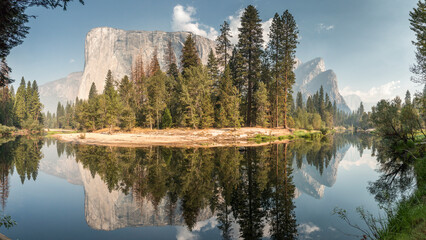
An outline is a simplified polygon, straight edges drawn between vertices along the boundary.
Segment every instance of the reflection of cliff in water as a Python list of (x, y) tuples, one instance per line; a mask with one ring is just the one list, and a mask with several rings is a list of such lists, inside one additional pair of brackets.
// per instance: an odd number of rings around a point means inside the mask
[[(46, 158), (40, 165), (40, 171), (66, 179), (71, 183), (84, 185), (85, 194), (85, 214), (88, 225), (94, 229), (103, 230), (112, 230), (132, 226), (148, 226), (181, 225), (191, 230), (198, 222), (215, 216), (224, 236), (230, 236), (233, 231), (239, 231), (241, 237), (253, 237), (266, 236), (262, 229), (269, 228), (270, 234), (278, 237), (290, 232), (289, 240), (295, 235), (294, 198), (304, 193), (317, 198), (323, 197), (325, 187), (332, 187), (336, 180), (338, 165), (351, 145), (356, 144), (356, 140), (346, 136), (340, 137), (327, 137), (320, 141), (296, 141), (292, 143), (249, 148), (226, 147), (220, 148), (183, 149), (162, 147), (142, 148), (125, 148), (78, 145), (74, 146), (58, 142), (56, 162), (54, 152), (51, 157), (46, 149)], [(239, 227), (233, 227), (237, 222)]]
[(322, 173), (313, 165), (308, 162), (306, 155), (302, 157), (301, 163), (295, 163), (299, 160), (294, 159), (294, 165), (298, 164), (298, 167), (295, 168), (293, 173), (295, 185), (297, 189), (301, 192), (309, 195), (315, 198), (319, 199), (323, 197), (325, 187), (332, 187), (336, 181), (338, 167), (340, 162), (343, 158), (350, 147), (350, 145), (348, 144), (341, 148), (336, 150), (327, 163), (328, 164), (322, 168)]
[[(91, 228), (99, 230), (112, 230), (126, 227), (149, 226), (162, 226), (171, 224), (176, 225), (185, 225), (179, 206), (175, 207), (174, 211), (169, 215), (168, 207), (169, 201), (167, 198), (163, 198), (156, 208), (147, 197), (140, 201), (135, 200), (132, 193), (126, 194), (119, 190), (115, 190), (109, 191), (108, 187), (98, 174), (93, 178), (89, 170), (84, 168), (80, 162), (78, 166), (80, 170), (85, 193), (85, 215), (87, 223)], [(206, 220), (212, 216), (211, 211), (207, 208), (200, 211), (197, 221)]]

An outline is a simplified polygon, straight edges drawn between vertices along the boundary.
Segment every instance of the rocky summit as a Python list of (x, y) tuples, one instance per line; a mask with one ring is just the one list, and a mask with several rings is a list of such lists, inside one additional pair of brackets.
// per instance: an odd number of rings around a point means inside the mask
[(323, 86), (324, 92), (328, 94), (331, 102), (336, 101), (338, 109), (342, 110), (346, 112), (350, 112), (350, 110), (341, 94), (339, 92), (337, 84), (337, 77), (333, 70), (326, 70), (324, 60), (321, 58), (316, 58), (305, 63), (298, 62), (295, 70), (296, 78), (296, 82), (293, 88), (293, 93), (295, 98), (297, 93), (297, 92), (301, 92), (303, 97), (305, 100), (310, 96), (314, 95), (316, 91), (319, 91), (320, 87)]

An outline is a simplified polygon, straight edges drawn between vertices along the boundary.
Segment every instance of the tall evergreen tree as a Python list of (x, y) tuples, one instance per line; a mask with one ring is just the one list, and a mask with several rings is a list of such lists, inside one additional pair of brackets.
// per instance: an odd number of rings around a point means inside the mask
[(112, 129), (116, 123), (119, 111), (120, 102), (119, 101), (119, 97), (117, 92), (114, 87), (114, 80), (112, 76), (112, 72), (109, 70), (106, 77), (104, 90), (103, 93), (105, 102), (104, 105), (104, 120), (105, 126), (109, 126), (109, 132), (112, 133)]
[(152, 119), (152, 123), (149, 124), (152, 129), (153, 124), (156, 123), (158, 130), (160, 127), (160, 118), (162, 115), (162, 111), (166, 108), (166, 104), (165, 99), (166, 93), (165, 82), (167, 81), (167, 77), (161, 70), (156, 72), (156, 74), (151, 77), (147, 79), (147, 90), (149, 102), (149, 110), (150, 110), (149, 114), (148, 119)]
[(246, 126), (251, 126), (255, 125), (255, 105), (253, 97), (254, 91), (258, 81), (260, 72), (260, 58), (262, 51), (262, 45), (263, 41), (261, 21), (258, 11), (253, 5), (249, 5), (244, 11), (241, 20), (241, 28), (239, 28), (239, 37), (238, 48), (243, 58), (244, 64), (243, 78), (247, 87), (247, 91), (245, 104), (246, 112)]
[(213, 86), (217, 87), (217, 85), (219, 78), (219, 71), (218, 64), (216, 58), (212, 49), (211, 49), (208, 56), (207, 68), (208, 70), (209, 76), (213, 81)]
[(22, 77), (20, 85), (18, 88), (16, 95), (16, 99), (14, 105), (14, 112), (17, 119), (17, 122), (19, 126), (22, 126), (22, 122), (26, 119), (27, 114), (26, 97), (26, 83), (24, 77)]
[(269, 122), (268, 119), (267, 114), (269, 110), (269, 108), (268, 93), (266, 88), (266, 84), (260, 81), (258, 90), (255, 92), (255, 96), (254, 97), (257, 104), (255, 105), (257, 106), (256, 110), (257, 114), (256, 117), (257, 117), (256, 121), (260, 126), (265, 127), (267, 126)]
[(275, 84), (271, 89), (274, 100), (273, 103), (273, 127), (278, 127), (279, 121), (279, 100), (283, 94), (281, 90), (284, 84), (283, 83), (284, 63), (283, 65), (284, 55), (284, 43), (283, 41), (285, 37), (284, 34), (284, 28), (282, 19), (277, 12), (275, 13), (271, 25), (269, 35), (270, 40), (268, 44), (268, 53), (270, 60), (272, 64), (272, 73), (274, 80)]
[(40, 101), (40, 97), (37, 84), (35, 80), (34, 80), (32, 84), (32, 89), (31, 93), (32, 93), (29, 100), (31, 108), (27, 110), (29, 110), (30, 114), (33, 118), (33, 120), (38, 121), (40, 124), (41, 122), (41, 115), (42, 107), (43, 107)]
[(197, 52), (195, 40), (193, 38), (192, 34), (189, 34), (186, 39), (184, 45), (182, 49), (181, 62), (182, 73), (183, 75), (187, 74), (185, 73), (189, 68), (197, 66), (201, 64), (201, 61), (199, 57)]
[(418, 0), (417, 7), (413, 9), (410, 13), (410, 20), (411, 30), (415, 32), (416, 40), (412, 42), (416, 49), (416, 63), (409, 69), (416, 75), (411, 78), (413, 82), (424, 84), (426, 84), (426, 26), (425, 28), (426, 22), (426, 0)]
[(180, 112), (178, 121), (180, 125), (195, 128), (200, 128), (212, 127), (214, 120), (214, 109), (211, 100), (211, 91), (212, 81), (208, 74), (207, 68), (202, 66), (188, 68), (184, 76), (179, 76), (179, 88), (181, 93), (179, 100)]
[(94, 98), (96, 97), (98, 93), (97, 92), (96, 86), (94, 82), (92, 82), (91, 87), (90, 89), (88, 98), (89, 100)]
[(302, 94), (300, 91), (297, 93), (296, 104), (297, 109), (304, 109), (303, 102)]
[(284, 89), (284, 104), (283, 113), (284, 117), (283, 122), (284, 128), (287, 128), (287, 117), (288, 113), (287, 108), (289, 104), (288, 104), (287, 100), (288, 96), (291, 92), (292, 87), (295, 81), (295, 75), (293, 71), (295, 60), (295, 55), (296, 49), (298, 42), (298, 33), (299, 33), (297, 25), (292, 15), (287, 9), (283, 14), (281, 18), (282, 18), (283, 30), (283, 40), (282, 38), (283, 43), (284, 57), (283, 61)]
[(230, 69), (228, 65), (220, 79), (218, 89), (217, 103), (216, 114), (216, 127), (240, 127), (240, 118), (239, 109), (240, 101), (238, 91), (234, 85), (233, 87), (231, 76)]
[(241, 54), (237, 49), (238, 48), (234, 48), (232, 54), (230, 58), (229, 65), (231, 73), (231, 76), (233, 80), (233, 85), (236, 86), (240, 94), (241, 94), (245, 91), (244, 86), (243, 72), (244, 70), (244, 63), (243, 58)]
[(231, 35), (229, 24), (227, 21), (223, 21), (225, 22), (221, 25), (220, 31), (220, 35), (216, 38), (216, 53), (218, 58), (218, 62), (224, 70), (226, 66), (227, 65), (230, 58), (230, 54), (228, 53), (232, 50), (232, 45), (230, 40), (232, 36)]
[(164, 58), (166, 64), (167, 74), (169, 77), (173, 77), (174, 80), (176, 80), (178, 76), (179, 72), (177, 66), (176, 60), (176, 56), (173, 48), (171, 39), (169, 39)]

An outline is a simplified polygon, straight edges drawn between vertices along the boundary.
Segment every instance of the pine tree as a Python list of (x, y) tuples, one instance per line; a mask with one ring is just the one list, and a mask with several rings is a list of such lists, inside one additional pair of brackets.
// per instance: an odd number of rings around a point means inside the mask
[(89, 100), (94, 98), (96, 97), (98, 93), (97, 92), (96, 86), (94, 82), (92, 82), (91, 87), (90, 89), (88, 98)]
[(163, 113), (161, 124), (161, 127), (162, 129), (169, 128), (172, 126), (172, 122), (173, 123), (171, 114), (169, 108), (166, 108)]
[(243, 76), (244, 66), (244, 61), (242, 56), (240, 52), (235, 48), (234, 47), (229, 63), (230, 70), (231, 72), (231, 76), (233, 80), (233, 85), (237, 87), (237, 89), (241, 95), (245, 94), (246, 89), (244, 87), (244, 80)]
[(298, 33), (299, 33), (297, 25), (292, 15), (291, 15), (287, 9), (283, 14), (281, 18), (282, 18), (283, 30), (283, 46), (284, 54), (283, 63), (284, 85), (284, 106), (283, 110), (284, 118), (284, 128), (287, 128), (287, 114), (288, 116), (287, 107), (288, 107), (287, 98), (295, 81), (295, 75), (293, 71), (295, 60), (295, 52), (298, 42)]
[(31, 112), (32, 107), (32, 103), (31, 98), (32, 100), (33, 90), (31, 85), (31, 81), (28, 81), (27, 84), (25, 91), (25, 103), (27, 112), (26, 115), (25, 120), (29, 119), (33, 119), (33, 112)]
[(410, 94), (409, 90), (406, 91), (405, 100), (405, 104), (407, 105), (411, 104), (411, 92)]
[(302, 93), (299, 91), (297, 94), (296, 105), (297, 109), (304, 109), (303, 102)]
[(256, 91), (254, 96), (256, 103), (257, 108), (256, 109), (257, 113), (256, 117), (257, 117), (256, 121), (260, 126), (265, 127), (268, 125), (268, 121), (267, 114), (269, 110), (268, 92), (267, 91), (266, 86), (262, 81), (261, 83), (260, 81), (258, 90)]
[(411, 27), (409, 28), (414, 32), (416, 36), (416, 40), (411, 42), (416, 48), (416, 63), (411, 67), (410, 71), (416, 75), (411, 78), (414, 83), (426, 84), (426, 43), (425, 39), (426, 31), (425, 24), (426, 26), (426, 1), (422, 0), (419, 0), (416, 7), (409, 13), (410, 17), (410, 23)]
[(160, 126), (160, 119), (162, 112), (166, 107), (166, 91), (165, 84), (167, 80), (167, 76), (160, 70), (156, 72), (156, 74), (151, 77), (147, 79), (147, 89), (149, 105), (148, 117), (147, 118), (150, 123), (151, 129), (155, 122), (159, 130)]
[(209, 76), (213, 81), (213, 86), (217, 86), (219, 78), (219, 70), (217, 61), (214, 54), (213, 50), (211, 49), (208, 56), (207, 68), (208, 70)]
[(273, 102), (273, 126), (278, 128), (279, 118), (279, 101), (283, 94), (280, 90), (281, 90), (284, 84), (283, 85), (284, 57), (284, 44), (283, 39), (285, 38), (284, 33), (284, 29), (283, 22), (281, 18), (277, 12), (273, 18), (270, 29), (269, 36), (270, 40), (268, 44), (268, 53), (270, 60), (272, 64), (272, 73), (274, 80), (274, 85), (271, 89), (274, 101)]
[(121, 80), (119, 84), (118, 90), (121, 101), (125, 106), (134, 107), (135, 105), (134, 101), (135, 99), (135, 90), (133, 82), (130, 81), (127, 75), (125, 75)]
[(178, 121), (179, 125), (195, 128), (203, 127), (202, 128), (212, 127), (214, 120), (214, 109), (211, 100), (211, 93), (212, 81), (209, 76), (207, 68), (202, 66), (188, 68), (184, 76), (179, 76), (179, 90), (181, 94), (179, 96), (179, 108)]
[(113, 79), (111, 71), (109, 70), (105, 81), (105, 85), (103, 93), (105, 99), (104, 116), (104, 124), (109, 127), (109, 132), (112, 133), (112, 129), (116, 123), (119, 111), (120, 102), (119, 101), (119, 97), (117, 92), (114, 87), (114, 79)]
[(231, 76), (230, 69), (228, 65), (220, 79), (217, 99), (218, 105), (216, 109), (216, 127), (240, 127), (240, 117), (239, 110), (240, 100), (238, 95), (238, 91), (234, 85), (233, 87)]
[(178, 70), (176, 62), (176, 56), (173, 48), (171, 39), (169, 39), (164, 57), (165, 63), (166, 63), (167, 75), (170, 77), (174, 77), (172, 78), (177, 79), (179, 71)]
[(254, 6), (250, 5), (244, 10), (241, 20), (241, 28), (239, 28), (239, 38), (238, 47), (244, 62), (243, 78), (247, 87), (247, 92), (245, 104), (246, 112), (246, 126), (251, 126), (255, 125), (255, 113), (254, 108), (256, 104), (254, 103), (253, 94), (259, 78), (260, 68), (260, 56), (262, 52), (262, 45), (263, 41), (261, 21), (257, 10)]
[(227, 65), (230, 58), (230, 54), (229, 53), (232, 48), (232, 45), (230, 40), (232, 36), (231, 37), (231, 33), (229, 25), (227, 21), (223, 21), (225, 22), (221, 25), (220, 34), (216, 40), (216, 52), (218, 57), (218, 61), (222, 68), (225, 69)]
[(38, 87), (36, 81), (34, 80), (32, 84), (32, 89), (31, 93), (32, 93), (29, 100), (31, 108), (29, 110), (31, 116), (33, 116), (33, 120), (38, 121), (41, 123), (41, 115), (42, 105), (40, 101), (40, 96), (38, 91)]
[(23, 121), (25, 120), (27, 115), (26, 96), (26, 86), (25, 79), (22, 77), (20, 85), (18, 88), (16, 95), (16, 99), (14, 104), (13, 111), (15, 114), (18, 126), (22, 126)]
[(195, 45), (195, 41), (193, 38), (192, 34), (189, 34), (186, 39), (184, 45), (182, 49), (181, 61), (182, 73), (183, 75), (187, 74), (185, 73), (190, 67), (194, 67), (197, 66), (201, 64), (201, 61), (198, 55), (198, 53)]

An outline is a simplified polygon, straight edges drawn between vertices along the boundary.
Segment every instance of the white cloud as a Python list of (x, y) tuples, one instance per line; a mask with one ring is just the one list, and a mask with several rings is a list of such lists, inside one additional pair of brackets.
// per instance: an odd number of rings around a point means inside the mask
[(196, 9), (191, 6), (186, 7), (186, 8), (181, 5), (177, 5), (173, 8), (172, 27), (173, 31), (188, 31), (201, 36), (206, 37), (213, 40), (217, 37), (218, 33), (214, 28), (200, 23), (192, 17), (196, 14)]
[(193, 228), (190, 232), (186, 227), (178, 226), (177, 229), (177, 234), (176, 239), (181, 240), (188, 240), (199, 239), (199, 232), (204, 232), (213, 229), (217, 227), (218, 223), (217, 219), (215, 217), (202, 221), (197, 222)]
[(243, 13), (244, 9), (240, 9), (234, 16), (229, 16), (228, 19), (231, 33), (232, 37), (231, 40), (232, 44), (237, 44), (238, 40), (238, 28), (242, 27), (241, 26), (241, 22), (240, 20)]
[(298, 226), (298, 231), (301, 239), (311, 239), (310, 234), (315, 232), (320, 231), (320, 228), (312, 223), (310, 222), (306, 223), (303, 223)]
[(327, 25), (323, 23), (319, 23), (318, 25), (317, 23), (317, 29), (316, 27), (317, 32), (329, 31), (334, 29), (334, 25)]
[(340, 92), (343, 96), (354, 94), (359, 96), (363, 102), (370, 103), (375, 103), (382, 99), (389, 99), (393, 98), (399, 94), (398, 90), (400, 87), (400, 81), (392, 81), (385, 84), (378, 86), (370, 88), (368, 91), (364, 91), (351, 89), (351, 87), (347, 87), (343, 88)]
[(71, 63), (71, 64), (75, 62), (75, 59), (71, 59), (70, 58), (69, 63)]
[(339, 167), (340, 167), (346, 170), (349, 170), (354, 167), (361, 167), (359, 166), (365, 165), (372, 169), (376, 169), (377, 165), (377, 161), (376, 158), (372, 157), (370, 152), (366, 152), (370, 150), (365, 150), (365, 151), (361, 157), (359, 152), (356, 147), (351, 146), (351, 148), (347, 151), (343, 160), (339, 163)]
[[(243, 14), (244, 10), (245, 9), (241, 9), (237, 11), (235, 15), (231, 16), (228, 17), (228, 19), (230, 27), (231, 35), (232, 35), (231, 42), (233, 44), (237, 44), (238, 40), (238, 35), (239, 31), (238, 30), (241, 26), (241, 18)], [(269, 40), (269, 36), (268, 36), (270, 28), (272, 22), (272, 18), (271, 18), (266, 21), (262, 22), (261, 23), (263, 29), (262, 33), (264, 41), (264, 46), (265, 48)]]
[[(204, 24), (199, 23), (194, 17), (196, 14), (196, 10), (194, 7), (190, 6), (185, 7), (178, 4), (173, 8), (172, 25), (172, 29), (175, 31), (188, 31), (201, 36), (206, 37), (210, 39), (215, 40), (219, 33), (215, 28)], [(231, 36), (231, 44), (237, 44), (238, 40), (238, 30), (241, 26), (241, 17), (245, 9), (239, 9), (234, 16), (229, 16), (227, 20), (228, 20), (230, 28)], [(272, 17), (266, 21), (262, 22), (261, 23), (263, 30), (262, 34), (264, 41), (264, 46), (265, 48), (269, 40), (268, 32), (272, 22)]]
[(263, 34), (264, 43), (264, 47), (266, 47), (269, 41), (269, 34), (268, 36), (270, 29), (270, 27), (272, 23), (272, 18), (270, 18), (270, 19), (264, 22), (262, 22)]

